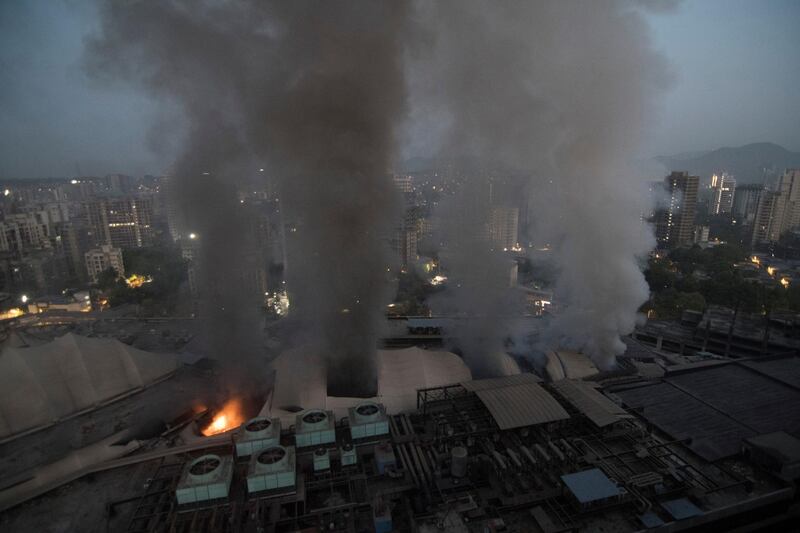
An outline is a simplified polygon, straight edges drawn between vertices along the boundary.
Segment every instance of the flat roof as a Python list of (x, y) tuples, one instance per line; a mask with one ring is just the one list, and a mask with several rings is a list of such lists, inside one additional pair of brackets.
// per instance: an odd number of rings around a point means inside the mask
[[(743, 440), (761, 434), (783, 431), (800, 438), (800, 391), (787, 383), (794, 372), (800, 371), (800, 358), (789, 358), (774, 366), (768, 361), (724, 364), (696, 368), (671, 374), (658, 383), (614, 391), (630, 408), (640, 410), (642, 415), (661, 430), (677, 439), (691, 438), (690, 448), (706, 460), (713, 461), (738, 454)], [(766, 371), (774, 371), (776, 366), (786, 373), (783, 379), (768, 375)]]
[(800, 360), (796, 357), (788, 357), (772, 359), (743, 361), (740, 364), (748, 368), (771, 378), (775, 379), (795, 388), (800, 389)]
[(598, 468), (591, 469), (561, 476), (562, 481), (578, 500), (582, 504), (608, 499), (620, 495), (620, 488), (612, 481)]
[(661, 505), (675, 520), (680, 520), (703, 514), (703, 511), (686, 498), (681, 498), (662, 502)]
[(521, 384), (501, 387), (492, 389), (485, 389), (474, 391), (486, 407), (499, 427), (503, 430), (540, 424), (569, 418), (569, 414), (564, 409), (548, 392), (537, 383), (531, 382)]
[(770, 453), (774, 456), (781, 459), (785, 463), (791, 463), (800, 462), (800, 439), (782, 431), (765, 434), (745, 439), (750, 445)]
[(633, 417), (624, 408), (618, 405), (598, 391), (593, 384), (578, 380), (561, 380), (552, 384), (556, 391), (586, 416), (598, 427), (602, 428), (623, 419)]

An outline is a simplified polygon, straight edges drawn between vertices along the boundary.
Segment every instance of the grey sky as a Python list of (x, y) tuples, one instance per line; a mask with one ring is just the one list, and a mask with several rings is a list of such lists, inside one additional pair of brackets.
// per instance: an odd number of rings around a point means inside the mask
[(676, 11), (651, 16), (654, 43), (673, 63), (676, 76), (675, 84), (663, 102), (662, 123), (654, 126), (652, 154), (669, 154), (765, 141), (775, 142), (791, 150), (800, 151), (800, 3), (796, 0), (685, 0)]
[[(92, 7), (84, 0), (6, 0), (0, 4), (0, 178), (21, 178), (75, 175), (78, 165), (82, 174), (130, 173), (162, 173), (170, 163), (169, 148), (161, 146), (161, 155), (154, 154), (147, 140), (148, 128), (158, 120), (159, 128), (170, 127), (175, 119), (163, 116), (163, 108), (125, 87), (99, 87), (89, 82), (80, 67), (83, 36), (94, 29), (96, 23)], [(676, 81), (662, 103), (661, 122), (652, 125), (652, 137), (642, 156), (698, 150), (763, 141), (777, 142), (792, 150), (800, 150), (800, 32), (796, 27), (800, 17), (800, 3), (795, 0), (697, 0), (683, 2), (674, 12), (649, 14), (654, 42), (672, 62)], [(160, 135), (161, 143), (171, 135)]]

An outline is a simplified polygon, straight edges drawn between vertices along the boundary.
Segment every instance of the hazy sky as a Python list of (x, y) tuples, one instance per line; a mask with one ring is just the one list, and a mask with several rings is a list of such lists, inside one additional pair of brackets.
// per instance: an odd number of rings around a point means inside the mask
[[(142, 95), (121, 87), (100, 87), (88, 81), (80, 66), (83, 36), (97, 27), (93, 12), (86, 0), (0, 0), (0, 178), (64, 176), (87, 174), (164, 172), (170, 157), (154, 154), (147, 142), (147, 129), (158, 120), (159, 127), (172, 130), (173, 117), (165, 117), (161, 109)], [(672, 12), (648, 14), (654, 43), (672, 62), (675, 80), (662, 103), (660, 122), (653, 124), (652, 137), (642, 156), (734, 146), (759, 141), (771, 141), (800, 152), (800, 59), (800, 2), (793, 0), (687, 0)]]

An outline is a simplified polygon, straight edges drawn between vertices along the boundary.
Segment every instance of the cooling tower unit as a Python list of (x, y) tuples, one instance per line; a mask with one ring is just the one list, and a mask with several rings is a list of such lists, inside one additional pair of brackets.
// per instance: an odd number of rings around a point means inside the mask
[(247, 480), (248, 492), (252, 493), (295, 486), (296, 474), (295, 467), (296, 463), (294, 447), (286, 447), (275, 445), (254, 453), (248, 467)]
[(211, 454), (200, 457), (190, 462), (183, 472), (176, 488), (176, 497), (179, 504), (186, 504), (229, 497), (228, 496), (234, 469), (233, 456), (221, 456)]
[(280, 418), (275, 418), (258, 417), (245, 422), (234, 437), (236, 449), (236, 453), (238, 457), (243, 457), (252, 455), (260, 451), (279, 444), (280, 438)]
[(317, 472), (331, 469), (330, 468), (330, 454), (328, 448), (319, 448), (314, 452), (313, 463), (314, 471)]
[(296, 444), (298, 447), (317, 446), (321, 444), (332, 443), (336, 441), (334, 416), (332, 411), (314, 410), (307, 410), (300, 413), (296, 416), (295, 433)]
[(384, 435), (389, 433), (389, 422), (383, 405), (372, 402), (365, 402), (349, 409), (349, 418), (351, 437), (355, 439)]
[(342, 466), (349, 466), (357, 464), (357, 460), (358, 458), (356, 449), (352, 443), (346, 443), (340, 447), (340, 457)]

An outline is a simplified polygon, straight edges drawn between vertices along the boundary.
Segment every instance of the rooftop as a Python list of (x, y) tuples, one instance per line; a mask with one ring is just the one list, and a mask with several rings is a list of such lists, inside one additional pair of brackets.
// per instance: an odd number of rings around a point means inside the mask
[(562, 480), (580, 503), (584, 504), (619, 496), (621, 492), (617, 485), (612, 481), (598, 468), (591, 469), (561, 476)]
[(795, 436), (800, 436), (800, 390), (795, 383), (795, 375), (800, 372), (800, 358), (790, 357), (782, 359), (755, 360), (689, 367), (677, 372), (670, 372), (663, 380), (621, 388), (615, 391), (627, 406), (641, 412), (643, 416), (661, 430), (677, 439), (691, 439), (690, 448), (705, 459), (712, 461), (738, 454), (743, 440), (760, 434), (783, 430)]
[(552, 387), (576, 408), (591, 420), (596, 426), (601, 428), (631, 417), (623, 408), (598, 391), (595, 384), (588, 382), (576, 380), (563, 380), (552, 383)]
[[(520, 384), (505, 384), (501, 379), (495, 388), (480, 389), (475, 391), (481, 401), (489, 411), (500, 429), (504, 430), (540, 424), (569, 418), (569, 414), (563, 408), (547, 391), (534, 381)], [(512, 378), (511, 383), (516, 382)]]

